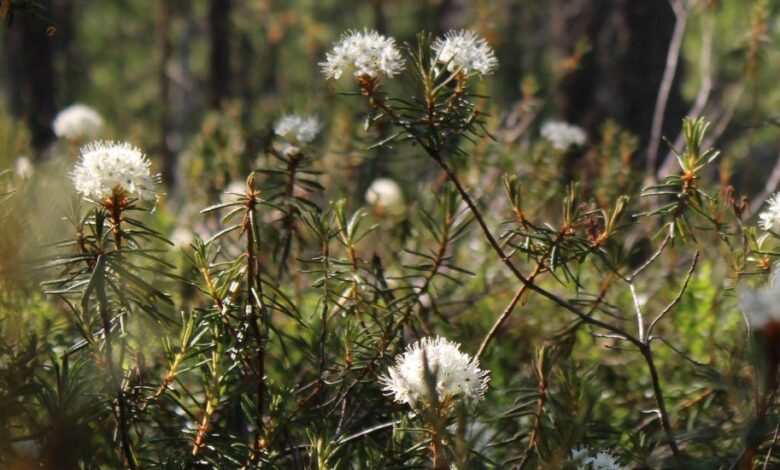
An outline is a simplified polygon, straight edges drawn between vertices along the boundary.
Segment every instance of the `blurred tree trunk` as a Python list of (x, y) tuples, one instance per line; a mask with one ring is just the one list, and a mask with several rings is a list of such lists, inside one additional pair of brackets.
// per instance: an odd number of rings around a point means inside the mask
[[(22, 13), (15, 15), (13, 23), (7, 30), (5, 44), (10, 109), (14, 117), (25, 120), (32, 136), (32, 145), (38, 159), (53, 138), (51, 123), (55, 114), (55, 86), (53, 60), (53, 38), (46, 33), (49, 24), (29, 14)], [(39, 0), (45, 11), (49, 12), (51, 8), (51, 0)]]
[[(627, 129), (638, 135), (643, 145), (648, 141), (658, 89), (664, 72), (667, 52), (675, 22), (675, 16), (667, 0), (555, 0), (552, 4), (551, 17), (553, 22), (554, 42), (560, 57), (570, 57), (579, 41), (586, 40), (591, 48), (582, 58), (577, 69), (566, 74), (559, 84), (558, 103), (564, 119), (577, 123), (593, 132), (608, 118), (619, 120)], [(675, 134), (686, 109), (680, 93), (680, 78), (683, 72), (678, 68), (667, 106), (664, 135)]]
[(82, 81), (80, 72), (82, 65), (77, 48), (76, 33), (76, 25), (74, 19), (74, 12), (76, 8), (76, 0), (57, 0), (53, 6), (54, 9), (52, 13), (55, 19), (57, 30), (54, 43), (61, 86), (59, 100), (63, 106), (71, 104), (78, 98)]
[(158, 60), (159, 114), (159, 151), (162, 162), (162, 173), (163, 181), (169, 185), (171, 192), (175, 194), (175, 179), (176, 157), (171, 148), (171, 127), (170, 82), (167, 69), (172, 53), (172, 45), (170, 37), (170, 32), (172, 20), (172, 6), (170, 0), (158, 0), (157, 11), (157, 38)]
[(211, 0), (208, 19), (209, 23), (211, 44), (209, 86), (209, 102), (211, 107), (219, 108), (221, 102), (229, 96), (230, 88), (230, 22), (231, 0)]

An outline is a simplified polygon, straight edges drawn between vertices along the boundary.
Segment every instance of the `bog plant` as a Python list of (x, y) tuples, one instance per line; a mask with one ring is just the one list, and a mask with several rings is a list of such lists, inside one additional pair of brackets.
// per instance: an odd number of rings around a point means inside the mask
[[(778, 242), (776, 197), (755, 226), (731, 188), (717, 188), (710, 171), (719, 153), (704, 144), (709, 125), (701, 118), (685, 118), (677, 170), (663, 180), (645, 185), (625, 164), (631, 138), (610, 125), (589, 145), (583, 129), (550, 120), (529, 149), (506, 148), (489, 133), (488, 98), (474, 91), (500, 66), (489, 43), (471, 31), (453, 31), (437, 39), (422, 33), (414, 44), (402, 44), (371, 30), (347, 32), (326, 54), (321, 71), (366, 115), (365, 128), (381, 128), (376, 146), (407, 147), (440, 176), (419, 179), (420, 189), (404, 191), (394, 179), (378, 177), (364, 193), (369, 212), (347, 199), (333, 199), (324, 182), (329, 171), (315, 142), (324, 124), (316, 116), (288, 115), (278, 119), (262, 165), (202, 207), (201, 221), (174, 229), (175, 250), (160, 228), (162, 189), (147, 157), (130, 143), (95, 142), (84, 145), (70, 174), (77, 200), (68, 216), (69, 235), (52, 246), (53, 255), (38, 264), (48, 277), (38, 300), (7, 299), (29, 309), (50, 310), (68, 321), (53, 338), (0, 339), (0, 388), (5, 429), (0, 432), (2, 463), (57, 468), (495, 468), (501, 466), (549, 468), (746, 468), (780, 461), (775, 400), (778, 366), (777, 283), (754, 291), (769, 280)], [(103, 124), (79, 107), (58, 118), (62, 138), (79, 141)], [(3, 217), (9, 222), (24, 182), (33, 172), (17, 170), (19, 178), (4, 173)], [(595, 185), (564, 166), (573, 155), (588, 163), (598, 158)], [(742, 321), (735, 291), (742, 291)], [(210, 189), (218, 178), (204, 173)]]

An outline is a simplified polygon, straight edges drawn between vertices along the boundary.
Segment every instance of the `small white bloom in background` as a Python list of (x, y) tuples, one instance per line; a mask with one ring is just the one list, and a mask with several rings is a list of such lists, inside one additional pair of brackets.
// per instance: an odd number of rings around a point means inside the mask
[(757, 290), (746, 288), (742, 289), (740, 293), (740, 307), (750, 327), (757, 329), (761, 329), (772, 323), (780, 324), (780, 281), (779, 283), (774, 275), (768, 284)]
[(303, 144), (307, 144), (313, 141), (320, 130), (321, 124), (316, 116), (285, 115), (275, 123), (274, 130), (277, 135), (292, 142)]
[(272, 224), (277, 223), (283, 220), (285, 216), (284, 212), (280, 210), (276, 209), (268, 210), (262, 212), (261, 218), (264, 224)]
[(81, 104), (74, 104), (60, 111), (53, 121), (52, 127), (56, 136), (62, 138), (72, 141), (84, 141), (98, 137), (103, 127), (104, 122), (100, 114), (91, 107)]
[(572, 147), (579, 147), (584, 146), (587, 141), (587, 136), (583, 129), (577, 126), (560, 121), (548, 121), (541, 126), (541, 133), (542, 137), (549, 141), (556, 150), (567, 150)]
[[(380, 377), (380, 382), (384, 385), (383, 389), (399, 403), (406, 403), (415, 408), (420, 400), (427, 400), (431, 392), (435, 393), (440, 404), (456, 398), (471, 402), (483, 400), (489, 378), (489, 372), (480, 369), (477, 360), (460, 351), (460, 345), (440, 337), (435, 338), (424, 338), (408, 347), (403, 354), (397, 357), (395, 363), (388, 371), (387, 375)], [(428, 372), (433, 375), (436, 390), (429, 390), (426, 374), (426, 363)]]
[(188, 228), (184, 227), (177, 227), (170, 236), (170, 241), (174, 244), (174, 248), (181, 249), (185, 249), (189, 247), (195, 240), (195, 236), (192, 230)]
[(589, 459), (589, 449), (584, 446), (579, 446), (581, 447), (571, 448), (570, 459), (573, 463), (582, 464), (586, 464)]
[(622, 466), (613, 455), (608, 452), (602, 451), (597, 452), (595, 456), (590, 456), (590, 448), (583, 446), (571, 449), (570, 458), (571, 463), (575, 464), (578, 469), (605, 470), (623, 470), (628, 467)]
[(780, 232), (780, 193), (776, 193), (767, 200), (768, 206), (759, 216), (759, 224), (760, 228), (766, 231)]
[(240, 181), (233, 181), (226, 186), (223, 193), (220, 196), (220, 203), (225, 204), (235, 202), (243, 195), (247, 194), (247, 187), (246, 182)]
[(372, 30), (364, 30), (363, 32), (353, 31), (346, 32), (327, 54), (325, 62), (319, 63), (327, 79), (339, 79), (344, 72), (354, 69), (354, 77), (368, 77), (374, 79), (383, 76), (392, 77), (402, 71), (404, 67), (402, 55), (393, 38), (386, 37)]
[(316, 116), (285, 115), (277, 121), (274, 127), (275, 134), (285, 140), (281, 146), (281, 152), (288, 156), (301, 152), (300, 146), (308, 145), (315, 139), (321, 128), (321, 124)]
[(34, 173), (34, 167), (30, 159), (25, 156), (20, 156), (15, 160), (14, 170), (17, 176), (22, 179), (28, 179), (32, 177)]
[(376, 211), (380, 214), (387, 213), (397, 215), (402, 213), (405, 208), (405, 203), (401, 187), (394, 180), (387, 178), (379, 178), (372, 183), (365, 194), (365, 199), (367, 203), (375, 207)]
[(591, 458), (590, 463), (592, 470), (622, 470), (626, 468), (619, 464), (617, 460), (614, 456), (607, 452), (598, 452), (595, 457)]
[(475, 73), (482, 76), (491, 74), (498, 66), (498, 61), (493, 50), (486, 40), (471, 31), (462, 30), (458, 31), (450, 31), (442, 38), (437, 38), (432, 45), (435, 61), (445, 64), (449, 73), (462, 73), (466, 75)]
[(84, 196), (93, 199), (100, 200), (112, 197), (115, 193), (124, 192), (125, 197), (136, 197), (146, 201), (154, 201), (157, 196), (155, 190), (159, 180), (159, 176), (150, 174), (150, 162), (139, 149), (127, 143), (103, 142), (97, 141), (82, 147), (81, 152), (81, 160), (71, 173), (71, 177), (76, 190)]

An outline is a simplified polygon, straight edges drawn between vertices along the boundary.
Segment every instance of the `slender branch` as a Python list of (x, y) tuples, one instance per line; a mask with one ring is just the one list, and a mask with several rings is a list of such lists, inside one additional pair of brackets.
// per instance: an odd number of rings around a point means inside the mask
[(657, 158), (661, 137), (665, 112), (677, 68), (683, 38), (687, 22), (688, 13), (682, 4), (682, 0), (670, 0), (676, 19), (667, 55), (665, 69), (659, 89), (654, 111), (649, 145), (647, 153), (646, 172), (649, 177), (655, 176)]
[(548, 386), (548, 382), (545, 373), (545, 366), (543, 363), (545, 355), (543, 351), (539, 353), (539, 359), (536, 365), (536, 371), (538, 382), (538, 395), (534, 417), (534, 423), (523, 458), (519, 464), (518, 469), (522, 470), (530, 460), (532, 454), (538, 443), (539, 434), (541, 429), (544, 409), (547, 400)]
[(679, 303), (686, 290), (693, 273), (696, 267), (700, 254), (698, 250), (694, 253), (694, 257), (688, 270), (682, 286), (680, 290), (673, 300), (661, 311), (651, 323), (647, 330), (647, 336), (639, 335), (644, 341), (648, 341), (648, 338), (651, 334), (654, 327), (663, 317)]
[(625, 281), (630, 283), (640, 274), (652, 264), (661, 254), (668, 244), (672, 239), (674, 235), (674, 227), (672, 224), (668, 224), (668, 231), (663, 241), (657, 250), (639, 267), (635, 270), (629, 275), (624, 278)]
[[(132, 452), (128, 430), (126, 407), (122, 384), (122, 379), (117, 369), (113, 355), (113, 344), (111, 336), (111, 326), (110, 313), (103, 279), (101, 282), (96, 283), (96, 292), (98, 299), (98, 309), (102, 324), (105, 342), (105, 361), (109, 371), (113, 385), (116, 389), (117, 411), (117, 428), (119, 433), (121, 446), (121, 452), (125, 461), (129, 468), (133, 469), (138, 468)], [(105, 275), (105, 264), (101, 259), (96, 265), (96, 269), (103, 269)]]
[(649, 370), (657, 406), (662, 428), (666, 436), (667, 442), (675, 458), (679, 461), (681, 458), (681, 454), (675, 439), (670, 421), (668, 412), (666, 408), (664, 396), (660, 384), (660, 379), (654, 361), (651, 348), (649, 344), (643, 344), (638, 348), (644, 358)]
[(707, 366), (707, 364), (696, 360), (689, 356), (679, 349), (674, 346), (669, 342), (662, 337), (658, 336), (651, 336), (648, 338), (648, 342), (652, 342), (654, 340), (658, 340), (678, 354), (685, 359), (695, 365), (702, 367)]
[[(262, 295), (262, 285), (260, 260), (255, 248), (259, 245), (259, 233), (256, 221), (256, 212), (257, 199), (254, 187), (254, 175), (251, 175), (247, 181), (247, 194), (246, 213), (242, 229), (247, 235), (246, 245), (247, 257), (246, 299), (249, 316), (249, 326), (254, 335), (256, 351), (255, 366), (257, 375), (254, 379), (256, 383), (255, 409), (255, 439), (249, 461), (254, 462), (259, 455), (261, 439), (264, 433), (263, 416), (265, 396), (265, 341), (259, 325), (258, 320), (267, 326), (265, 310)], [(258, 306), (261, 308), (258, 316)]]
[(518, 301), (521, 299), (527, 288), (527, 284), (522, 284), (516, 292), (514, 296), (501, 314), (496, 320), (485, 338), (484, 338), (476, 355), (476, 360), (480, 360), (484, 354), (488, 346), (497, 334), (499, 329), (511, 314)]
[(762, 469), (765, 470), (768, 468), (769, 461), (771, 456), (773, 452), (778, 439), (778, 434), (780, 431), (780, 422), (776, 425), (771, 444), (768, 449), (767, 452)]
[(297, 173), (299, 165), (302, 161), (303, 155), (299, 152), (289, 157), (287, 164), (286, 172), (288, 177), (285, 188), (285, 207), (287, 212), (282, 219), (284, 232), (281, 240), (282, 252), (278, 264), (278, 270), (276, 278), (277, 283), (283, 276), (292, 247), (293, 234), (295, 230), (295, 206), (292, 202), (294, 194)]
[(629, 288), (632, 298), (634, 304), (637, 322), (638, 330), (638, 336), (641, 341), (645, 337), (644, 332), (644, 318), (641, 309), (640, 304), (633, 282), (628, 283)]
[(753, 216), (764, 205), (766, 201), (776, 189), (780, 181), (780, 154), (764, 187), (760, 193), (751, 200), (744, 215), (745, 219), (746, 220)]
[(320, 343), (319, 360), (319, 382), (324, 381), (324, 377), (326, 358), (327, 324), (328, 318), (328, 311), (329, 307), (328, 303), (329, 297), (329, 258), (330, 254), (329, 247), (329, 241), (326, 233), (322, 242), (323, 270), (323, 301), (321, 317)]
[[(104, 261), (99, 263), (99, 269), (103, 270), (103, 280), (96, 285), (99, 302), (99, 312), (104, 330), (107, 366), (117, 391), (117, 426), (120, 437), (122, 455), (128, 467), (132, 469), (138, 468), (134, 457), (128, 432), (129, 427), (125, 399), (125, 385), (114, 361), (112, 350), (113, 346), (111, 338), (110, 325), (110, 312), (105, 289), (105, 281), (106, 267)], [(123, 216), (122, 212), (127, 203), (124, 193), (115, 191), (110, 199), (105, 202), (105, 207), (109, 210), (110, 218), (110, 226), (114, 239), (114, 247), (121, 260), (122, 238), (122, 229), (121, 225)]]

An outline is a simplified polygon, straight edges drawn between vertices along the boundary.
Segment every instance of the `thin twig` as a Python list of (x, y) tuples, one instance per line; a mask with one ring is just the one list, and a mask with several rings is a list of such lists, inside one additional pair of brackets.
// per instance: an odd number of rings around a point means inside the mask
[(680, 0), (669, 0), (676, 19), (666, 58), (665, 69), (659, 89), (654, 111), (649, 145), (647, 153), (646, 172), (649, 177), (655, 176), (657, 158), (663, 127), (664, 115), (675, 76), (687, 21), (688, 13)]
[[(647, 336), (649, 337), (654, 327), (668, 312), (672, 310), (675, 306), (682, 298), (686, 290), (693, 273), (696, 267), (699, 258), (700, 252), (697, 250), (694, 255), (693, 259), (685, 277), (683, 284), (680, 290), (673, 300), (661, 311), (651, 323), (647, 330)], [(647, 338), (640, 335), (646, 342)]]
[(745, 219), (746, 220), (752, 217), (763, 206), (766, 201), (775, 190), (780, 182), (780, 154), (764, 187), (761, 192), (751, 200), (744, 215)]
[[(712, 66), (713, 30), (713, 22), (711, 18), (707, 17), (704, 22), (704, 26), (702, 32), (702, 47), (700, 59), (701, 79), (699, 90), (693, 104), (686, 116), (697, 117), (701, 116), (707, 103), (713, 87)], [(659, 169), (656, 175), (656, 180), (662, 180), (671, 173), (677, 161), (674, 151), (670, 149)], [(683, 143), (684, 137), (682, 132), (680, 132), (674, 143), (674, 148), (680, 148)]]
[(660, 385), (660, 381), (657, 369), (654, 362), (651, 349), (649, 344), (642, 344), (639, 349), (640, 352), (644, 358), (650, 372), (650, 376), (657, 405), (662, 428), (666, 436), (667, 442), (675, 458), (679, 461), (681, 457), (680, 451), (675, 439), (670, 421), (668, 412), (666, 408), (664, 396)]
[(773, 434), (773, 438), (766, 455), (764, 463), (762, 468), (765, 470), (768, 468), (769, 461), (778, 438), (778, 432), (780, 432), (780, 421), (778, 423)]
[(527, 284), (522, 284), (502, 313), (496, 320), (485, 338), (484, 338), (476, 355), (476, 360), (480, 360), (493, 338), (496, 336), (499, 329), (510, 315), (517, 303), (523, 295), (527, 288)]
[(669, 342), (663, 338), (659, 336), (651, 336), (647, 339), (650, 342), (657, 339), (658, 340), (688, 361), (697, 366), (705, 367), (707, 364), (696, 360), (691, 357), (680, 350), (674, 346)]

